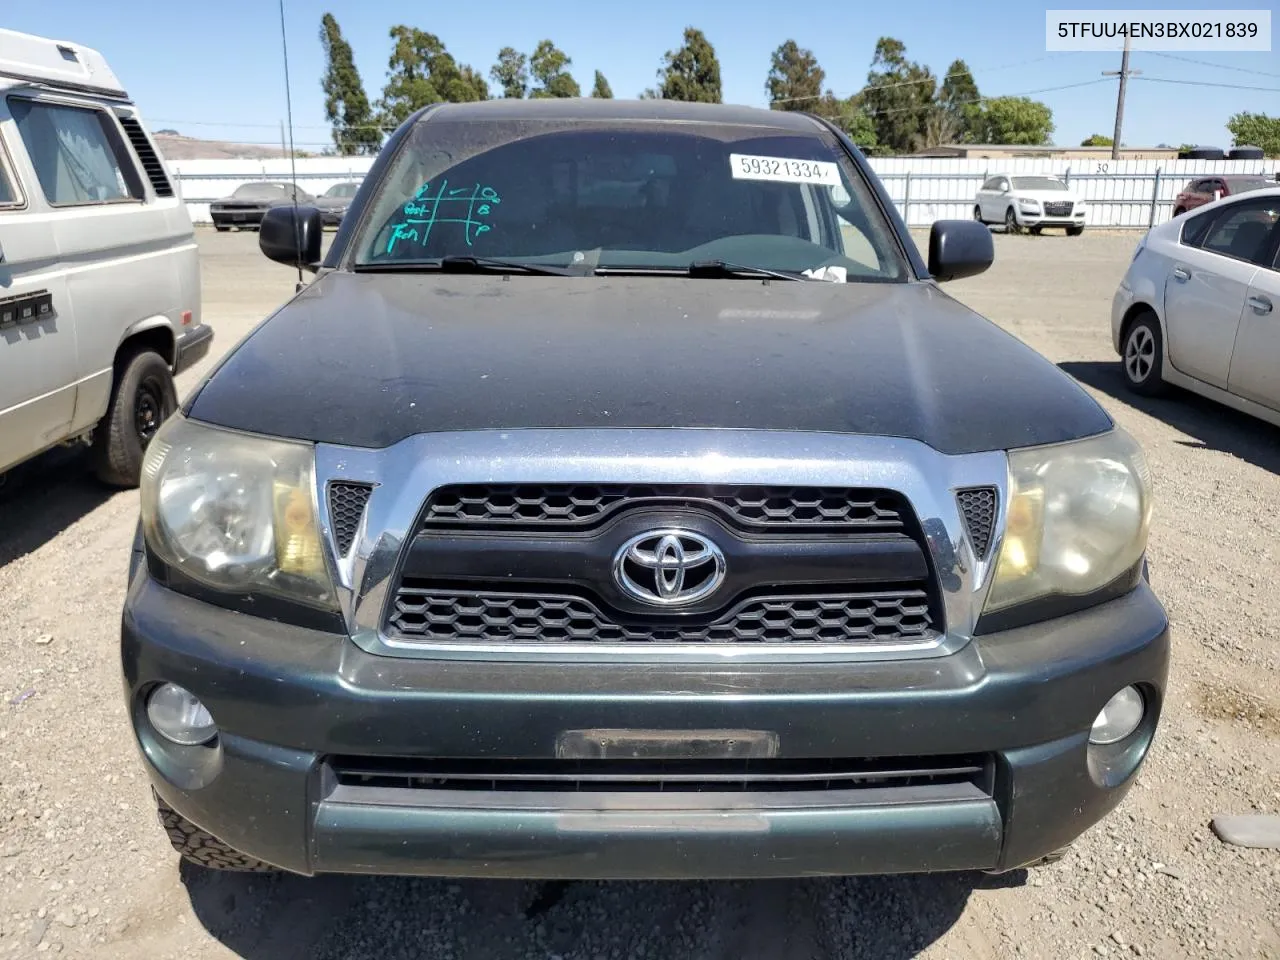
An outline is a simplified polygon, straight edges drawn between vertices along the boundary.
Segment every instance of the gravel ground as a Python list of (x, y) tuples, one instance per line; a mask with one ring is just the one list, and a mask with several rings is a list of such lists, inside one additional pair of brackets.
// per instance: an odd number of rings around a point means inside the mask
[[(181, 868), (159, 828), (123, 713), (116, 644), (137, 494), (105, 492), (85, 477), (80, 456), (59, 452), (16, 472), (0, 495), (0, 579), (7, 647), (0, 679), (0, 956), (55, 954), (109, 958), (476, 958), (735, 958), (1254, 957), (1280, 958), (1280, 852), (1227, 847), (1208, 830), (1215, 813), (1276, 811), (1280, 806), (1280, 605), (1274, 585), (1280, 516), (1280, 431), (1188, 396), (1147, 402), (1124, 393), (1109, 342), (1109, 302), (1138, 237), (1098, 231), (1082, 238), (996, 236), (997, 264), (985, 275), (951, 285), (952, 293), (1032, 345), (1085, 383), (1147, 449), (1158, 490), (1150, 557), (1153, 580), (1174, 622), (1174, 663), (1164, 723), (1137, 787), (1119, 809), (1057, 864), (1025, 874), (719, 883), (543, 883), (213, 875)], [(217, 328), (216, 354), (230, 347), (293, 288), (293, 276), (258, 255), (254, 235), (201, 233), (206, 318)], [(180, 390), (192, 388), (201, 370), (183, 375)]]

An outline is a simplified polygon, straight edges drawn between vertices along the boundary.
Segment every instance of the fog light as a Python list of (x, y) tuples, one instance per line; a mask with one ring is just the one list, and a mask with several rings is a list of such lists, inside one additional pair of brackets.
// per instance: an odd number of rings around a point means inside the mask
[(1105, 745), (1116, 743), (1126, 738), (1137, 729), (1143, 718), (1145, 707), (1143, 696), (1133, 685), (1122, 689), (1109, 700), (1094, 720), (1089, 739), (1092, 744)]
[(152, 725), (162, 736), (176, 744), (190, 746), (200, 745), (212, 739), (217, 734), (217, 728), (208, 710), (193, 694), (181, 687), (171, 683), (165, 683), (154, 690), (148, 699), (146, 707), (147, 715)]

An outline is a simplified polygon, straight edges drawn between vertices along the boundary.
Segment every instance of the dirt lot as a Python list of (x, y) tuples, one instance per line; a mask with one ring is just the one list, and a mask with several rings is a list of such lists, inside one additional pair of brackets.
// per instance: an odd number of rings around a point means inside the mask
[[(996, 879), (968, 876), (741, 883), (539, 885), (520, 883), (201, 875), (181, 869), (158, 826), (122, 708), (116, 634), (138, 495), (105, 492), (84, 476), (76, 455), (54, 455), (21, 472), (0, 495), (0, 601), (6, 628), (0, 682), (0, 956), (70, 955), (109, 958), (552, 958), (945, 958), (1133, 956), (1280, 957), (1280, 852), (1224, 847), (1207, 828), (1213, 814), (1280, 809), (1280, 605), (1275, 576), (1280, 552), (1280, 430), (1185, 396), (1150, 403), (1124, 393), (1109, 342), (1109, 302), (1138, 237), (1100, 231), (1082, 238), (996, 236), (997, 263), (986, 275), (953, 285), (952, 292), (1077, 376), (1146, 447), (1158, 495), (1150, 553), (1152, 575), (1175, 626), (1175, 656), (1165, 722), (1139, 784), (1121, 808), (1053, 867)], [(294, 288), (291, 274), (258, 255), (255, 235), (201, 233), (206, 317), (217, 329), (216, 353), (230, 347)], [(193, 371), (179, 386), (189, 391), (202, 371)]]

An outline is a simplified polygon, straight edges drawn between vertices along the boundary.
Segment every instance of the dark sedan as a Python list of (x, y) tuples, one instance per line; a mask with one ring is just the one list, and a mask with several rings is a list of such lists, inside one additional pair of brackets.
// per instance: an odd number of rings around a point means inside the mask
[(269, 208), (293, 203), (296, 199), (297, 204), (312, 204), (316, 200), (309, 193), (288, 183), (280, 182), (255, 182), (242, 185), (228, 197), (213, 202), (210, 206), (210, 214), (216, 230), (227, 231), (233, 226), (244, 228), (256, 228)]
[(338, 183), (332, 186), (316, 199), (313, 205), (321, 211), (323, 224), (327, 226), (336, 226), (340, 224), (359, 188), (359, 182), (350, 181)]

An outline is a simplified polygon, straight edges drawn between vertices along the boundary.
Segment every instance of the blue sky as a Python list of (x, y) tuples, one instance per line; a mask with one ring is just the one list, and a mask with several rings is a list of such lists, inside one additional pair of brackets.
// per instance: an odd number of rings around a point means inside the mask
[[(909, 56), (942, 75), (955, 57), (966, 59), (984, 96), (1030, 94), (1053, 108), (1057, 144), (1075, 144), (1092, 133), (1112, 134), (1116, 80), (1054, 91), (1045, 89), (1099, 79), (1102, 71), (1118, 68), (1118, 53), (1044, 53), (1044, 5), (1017, 0), (959, 3), (954, 0), (797, 6), (772, 0), (703, 1), (648, 0), (643, 4), (548, 4), (494, 0), (484, 4), (441, 4), (403, 0), (285, 0), (297, 146), (316, 150), (329, 142), (319, 83), (324, 64), (317, 31), (322, 13), (333, 12), (351, 45), (371, 100), (382, 90), (390, 48), (387, 29), (402, 22), (438, 34), (457, 59), (488, 73), (499, 48), (509, 45), (528, 52), (546, 36), (573, 57), (571, 71), (588, 92), (595, 68), (603, 71), (617, 97), (632, 97), (653, 83), (662, 53), (678, 45), (685, 25), (704, 29), (720, 57), (725, 101), (765, 105), (764, 83), (772, 50), (788, 37), (813, 50), (836, 94), (847, 95), (863, 87), (877, 37), (889, 35), (904, 41)], [(105, 54), (153, 128), (172, 127), (187, 135), (277, 144), (285, 107), (277, 0), (215, 0), (211, 2), (54, 0), (41, 3), (6, 3), (2, 26), (97, 47)], [(1149, 77), (1183, 82), (1131, 79), (1126, 103), (1124, 142), (1136, 145), (1191, 142), (1229, 147), (1225, 121), (1235, 111), (1280, 113), (1280, 52), (1261, 53), (1178, 53), (1199, 63), (1141, 52), (1132, 53), (1131, 65)], [(1200, 2), (1202, 7), (1267, 7), (1269, 3)], [(1115, 8), (1170, 8), (1176, 5), (1130, 2)]]

